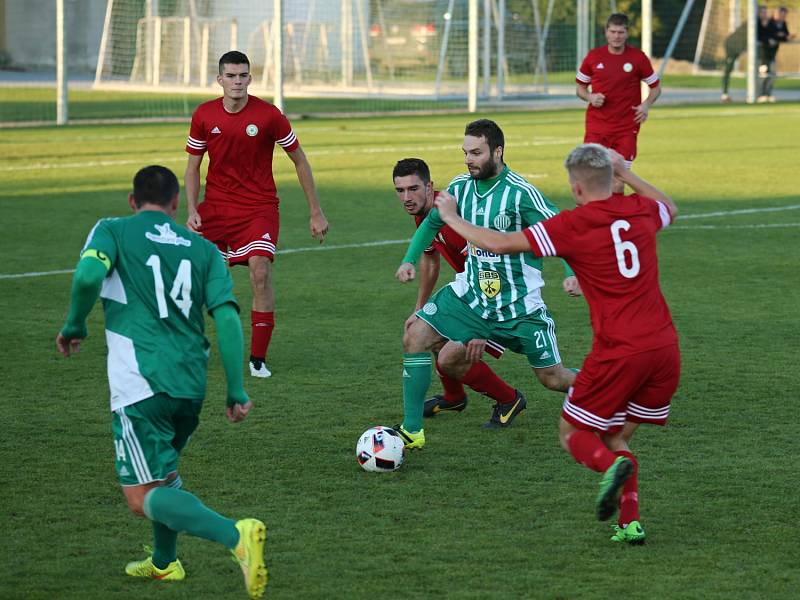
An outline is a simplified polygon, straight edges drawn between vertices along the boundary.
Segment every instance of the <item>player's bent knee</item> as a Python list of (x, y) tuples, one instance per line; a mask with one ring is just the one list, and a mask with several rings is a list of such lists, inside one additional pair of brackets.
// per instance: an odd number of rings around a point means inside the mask
[(404, 352), (409, 353), (425, 352), (430, 351), (437, 341), (430, 333), (435, 333), (431, 327), (425, 321), (418, 319), (411, 324), (404, 332), (403, 341)]

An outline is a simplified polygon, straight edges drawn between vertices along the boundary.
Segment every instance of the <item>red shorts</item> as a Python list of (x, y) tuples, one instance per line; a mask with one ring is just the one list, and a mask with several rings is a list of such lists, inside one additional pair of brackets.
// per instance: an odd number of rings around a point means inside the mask
[(603, 134), (586, 132), (584, 138), (584, 143), (596, 143), (616, 151), (623, 156), (628, 168), (635, 158), (637, 153), (637, 133), (627, 133)]
[(223, 206), (205, 201), (199, 204), (198, 209), (202, 224), (200, 232), (207, 239), (217, 245), (221, 253), (228, 261), (230, 265), (241, 264), (246, 265), (250, 256), (267, 256), (270, 260), (274, 260), (279, 231), (279, 212), (277, 204), (267, 204), (261, 207), (247, 211), (238, 210), (232, 211)]
[(680, 354), (677, 344), (613, 360), (599, 361), (590, 353), (570, 390), (562, 408), (562, 417), (577, 428), (605, 432), (619, 431), (626, 421), (662, 425), (666, 423), (669, 412), (671, 399), (677, 388), (680, 376)]

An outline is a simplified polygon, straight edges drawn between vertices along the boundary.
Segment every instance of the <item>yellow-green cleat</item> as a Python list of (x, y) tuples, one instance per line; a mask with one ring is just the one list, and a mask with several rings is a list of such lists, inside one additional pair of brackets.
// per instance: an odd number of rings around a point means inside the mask
[(404, 443), (405, 450), (420, 449), (425, 445), (425, 440), (424, 429), (420, 429), (418, 432), (413, 433), (408, 431), (401, 425), (397, 425), (392, 428), (398, 433)]
[(645, 544), (645, 533), (639, 522), (634, 520), (629, 523), (624, 527), (614, 526), (615, 533), (610, 539), (614, 542), (627, 543), (633, 545), (641, 545)]
[(169, 564), (165, 569), (159, 569), (153, 564), (151, 555), (142, 561), (136, 561), (128, 563), (125, 569), (126, 574), (130, 576), (147, 578), (166, 581), (179, 581), (185, 579), (185, 572), (179, 560), (177, 559)]
[(596, 499), (596, 512), (598, 520), (603, 521), (607, 520), (617, 511), (618, 499), (625, 481), (633, 474), (633, 464), (631, 460), (620, 455), (603, 475), (600, 484), (600, 490)]
[(239, 543), (231, 552), (242, 570), (248, 595), (252, 599), (257, 599), (263, 596), (268, 580), (268, 573), (264, 561), (264, 546), (266, 535), (266, 527), (263, 522), (256, 519), (245, 519), (238, 521), (235, 525), (240, 535)]

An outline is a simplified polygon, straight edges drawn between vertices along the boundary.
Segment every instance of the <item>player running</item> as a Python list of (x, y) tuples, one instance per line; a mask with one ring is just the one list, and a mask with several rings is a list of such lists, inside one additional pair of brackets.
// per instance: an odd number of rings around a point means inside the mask
[(108, 350), (108, 371), (117, 474), (129, 507), (134, 514), (147, 517), (153, 524), (153, 553), (147, 559), (129, 563), (124, 571), (130, 576), (172, 581), (185, 579), (185, 572), (177, 554), (177, 535), (183, 532), (219, 543), (230, 549), (242, 570), (249, 597), (260, 598), (268, 581), (264, 558), (265, 525), (257, 519), (230, 520), (206, 507), (195, 495), (183, 490), (178, 465), (181, 453), (198, 424), (205, 393), (209, 343), (204, 334), (204, 307), (215, 320), (220, 354), (227, 379), (227, 417), (232, 423), (244, 420), (253, 406), (242, 383), (242, 332), (230, 275), (216, 247), (173, 221), (179, 200), (179, 181), (168, 168), (152, 165), (137, 172), (128, 201), (135, 214), (131, 217), (100, 220), (90, 232), (75, 271), (69, 315), (55, 342), (64, 357), (76, 353), (87, 336), (86, 319), (99, 295), (103, 299)]
[[(621, 153), (629, 169), (637, 154), (637, 139), (641, 124), (647, 120), (650, 108), (661, 94), (660, 82), (647, 56), (641, 50), (627, 45), (628, 33), (628, 18), (625, 14), (615, 13), (608, 18), (605, 31), (607, 45), (592, 49), (585, 57), (576, 75), (576, 95), (588, 103), (586, 114), (584, 143), (597, 143)], [(619, 178), (615, 178), (613, 192), (622, 193), (625, 187)], [(650, 87), (648, 97), (643, 101), (641, 95), (641, 80)]]
[[(576, 376), (574, 372), (562, 366), (555, 333), (555, 323), (541, 297), (542, 261), (529, 253), (501, 256), (470, 243), (464, 271), (457, 274), (455, 281), (437, 291), (416, 314), (419, 318), (406, 329), (404, 337), (403, 383), (404, 419), (397, 429), (409, 449), (424, 447), (425, 439), (422, 423), (424, 398), (431, 381), (431, 350), (442, 345), (437, 362), (448, 375), (459, 380), (483, 354), (486, 339), (490, 339), (517, 353), (524, 354), (540, 382), (548, 389), (566, 392)], [(459, 199), (461, 212), (474, 222), (504, 231), (516, 231), (556, 214), (558, 210), (534, 187), (504, 164), (504, 133), (494, 121), (482, 119), (466, 125), (463, 147), (468, 173), (456, 177), (447, 189)], [(416, 261), (444, 224), (433, 209), (419, 227), (395, 276), (403, 283), (414, 278)], [(496, 405), (491, 419), (507, 427), (526, 406), (526, 399), (519, 392), (513, 401)], [(572, 271), (568, 269), (564, 288), (574, 294), (579, 293)]]
[[(470, 242), (497, 254), (531, 251), (537, 256), (562, 256), (573, 266), (590, 309), (594, 337), (592, 348), (563, 404), (560, 422), (560, 440), (563, 447), (582, 465), (603, 474), (595, 504), (598, 520), (607, 520), (619, 509), (619, 518), (612, 541), (643, 545), (646, 535), (640, 523), (638, 491), (638, 462), (628, 445), (640, 423), (665, 425), (669, 413), (671, 400), (680, 379), (680, 357), (677, 334), (659, 285), (655, 235), (673, 222), (678, 209), (670, 197), (628, 170), (621, 156), (596, 144), (583, 144), (571, 152), (565, 163), (577, 208), (509, 234), (478, 227), (461, 219), (457, 213), (463, 202), (442, 193), (436, 203), (442, 219)], [(628, 196), (611, 193), (614, 174), (636, 192)]]
[[(443, 395), (435, 395), (424, 402), (424, 417), (434, 416), (440, 412), (463, 411), (467, 404), (467, 397), (463, 383), (469, 385), (472, 389), (493, 399), (499, 404), (514, 402), (519, 392), (505, 382), (482, 359), (472, 364), (460, 380), (452, 378), (443, 371), (436, 360), (435, 365), (444, 390)], [(440, 256), (444, 258), (457, 274), (464, 271), (467, 248), (465, 240), (445, 225), (439, 231), (429, 246), (420, 257), (419, 268), (419, 289), (414, 312), (406, 321), (404, 329), (408, 329), (418, 318), (416, 314), (428, 301), (438, 280), (440, 269)], [(393, 182), (397, 196), (418, 227), (434, 205), (434, 200), (439, 192), (434, 190), (428, 165), (419, 158), (407, 158), (398, 161), (393, 170)], [(498, 359), (505, 349), (490, 340), (485, 340), (486, 352)], [(483, 427), (490, 428), (505, 427), (499, 420), (489, 420)], [(483, 339), (475, 343), (484, 343)]]

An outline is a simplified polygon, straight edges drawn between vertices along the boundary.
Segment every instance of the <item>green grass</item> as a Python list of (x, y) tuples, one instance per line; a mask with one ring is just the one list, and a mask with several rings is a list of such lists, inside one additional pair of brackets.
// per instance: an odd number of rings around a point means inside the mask
[[(662, 286), (681, 336), (683, 375), (667, 428), (642, 428), (633, 443), (640, 462), (642, 514), (649, 545), (637, 548), (612, 545), (610, 528), (593, 520), (597, 476), (573, 462), (556, 441), (561, 395), (542, 390), (521, 357), (512, 354), (490, 364), (529, 397), (529, 407), (506, 432), (481, 431), (491, 403), (473, 395), (466, 413), (440, 416), (426, 425), (428, 446), (395, 474), (373, 475), (359, 470), (352, 453), (359, 434), (370, 425), (395, 423), (401, 418), (401, 330), (416, 298), (416, 287), (392, 280), (404, 245), (340, 248), (335, 246), (408, 238), (414, 227), (392, 194), (390, 173), (396, 159), (415, 154), (427, 159), (440, 186), (462, 170), (461, 136), (467, 115), (296, 122), (295, 129), (310, 158), (331, 228), (326, 250), (284, 254), (275, 263), (278, 323), (271, 351), (272, 380), (246, 382), (257, 407), (247, 421), (234, 427), (223, 419), (223, 378), (217, 355), (212, 355), (209, 391), (201, 425), (185, 453), (180, 470), (188, 488), (212, 507), (232, 517), (259, 516), (268, 523), (269, 598), (368, 598), (378, 594), (416, 598), (678, 598), (791, 598), (800, 588), (797, 536), (797, 362), (800, 244), (796, 160), (800, 105), (747, 107), (659, 108), (642, 131), (637, 171), (674, 195), (685, 218), (660, 236)], [(83, 352), (67, 361), (57, 356), (52, 343), (67, 311), (70, 275), (0, 279), (3, 320), (0, 517), (4, 531), (0, 597), (29, 599), (242, 598), (240, 575), (221, 547), (183, 536), (178, 548), (189, 578), (174, 585), (129, 580), (121, 570), (150, 538), (149, 524), (128, 514), (114, 476), (101, 311), (94, 311)], [(183, 172), (186, 125), (131, 125), (7, 130), (0, 132), (0, 274), (71, 269), (90, 226), (100, 217), (127, 214), (126, 196), (134, 170), (154, 161)], [(582, 111), (492, 114), (507, 134), (506, 160), (563, 209), (571, 205), (561, 162), (582, 135)], [(579, 366), (592, 340), (585, 303), (559, 292), (559, 264), (547, 263), (545, 298), (558, 323), (560, 347), (567, 366)], [(282, 196), (281, 249), (311, 248), (304, 200), (287, 158), (276, 157), (276, 177)], [(244, 308), (251, 302), (245, 270), (234, 270), (236, 292)], [(787, 207), (787, 211), (728, 213), (732, 211)]]

